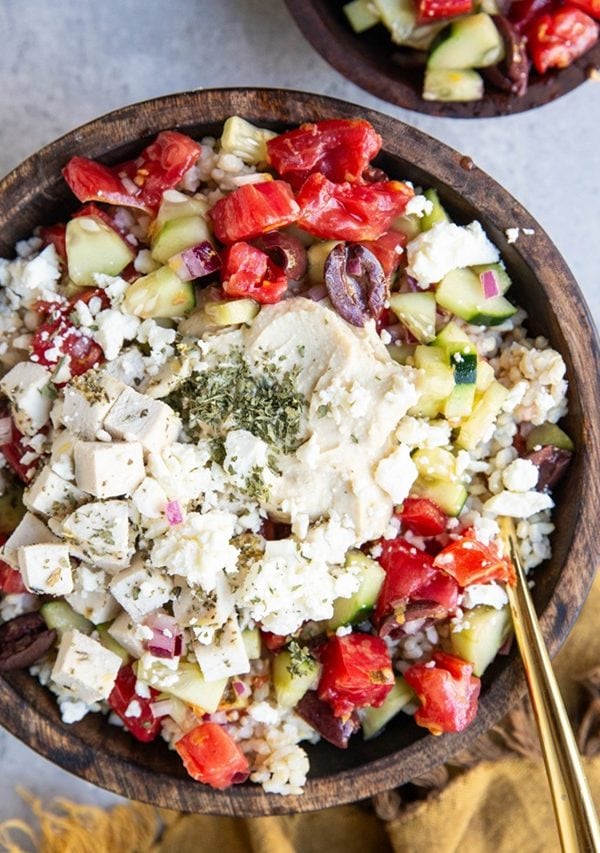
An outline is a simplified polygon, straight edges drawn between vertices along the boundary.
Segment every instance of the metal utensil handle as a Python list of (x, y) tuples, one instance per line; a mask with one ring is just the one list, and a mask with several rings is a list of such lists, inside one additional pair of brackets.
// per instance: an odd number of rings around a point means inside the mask
[(566, 853), (590, 853), (600, 851), (600, 826), (573, 733), (551, 664), (528, 587), (527, 580), (518, 555), (513, 519), (503, 517), (500, 521), (501, 531), (508, 554), (514, 564), (517, 575), (516, 587), (507, 587), (515, 634), (523, 661), (533, 709), (538, 729), (562, 850)]

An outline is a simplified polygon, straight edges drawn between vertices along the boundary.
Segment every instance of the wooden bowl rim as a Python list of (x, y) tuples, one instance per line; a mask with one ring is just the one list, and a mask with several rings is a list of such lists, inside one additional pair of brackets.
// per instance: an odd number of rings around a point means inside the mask
[[(591, 69), (600, 67), (600, 42), (565, 69), (549, 72), (541, 77), (535, 73), (524, 96), (519, 97), (487, 86), (484, 97), (480, 102), (450, 103), (426, 101), (421, 97), (421, 87), (417, 88), (410, 78), (402, 79), (402, 68), (390, 62), (389, 72), (380, 59), (350, 27), (337, 20), (335, 11), (327, 0), (285, 0), (289, 12), (309, 44), (333, 67), (344, 77), (370, 93), (392, 104), (427, 115), (449, 118), (481, 118), (505, 116), (531, 110), (556, 100), (587, 81)], [(390, 50), (394, 47), (390, 39)]]
[[(550, 600), (541, 617), (542, 628), (551, 654), (555, 654), (569, 633), (592, 583), (598, 553), (594, 540), (598, 500), (594, 477), (600, 466), (600, 427), (597, 412), (600, 389), (600, 365), (598, 342), (593, 322), (577, 285), (560, 254), (538, 223), (499, 185), (458, 152), (397, 119), (337, 99), (284, 89), (232, 88), (184, 92), (130, 105), (106, 114), (61, 137), (24, 161), (0, 182), (0, 225), (41, 193), (45, 200), (45, 181), (56, 178), (57, 171), (75, 152), (95, 157), (168, 128), (215, 124), (236, 113), (258, 122), (293, 125), (313, 118), (360, 116), (372, 122), (384, 138), (384, 151), (409, 163), (418, 163), (436, 185), (460, 194), (501, 237), (495, 238), (502, 252), (521, 257), (543, 285), (550, 299), (556, 298), (560, 307), (560, 326), (573, 359), (574, 376), (586, 379), (579, 383), (585, 444), (583, 488), (577, 496), (578, 513), (568, 554)], [(420, 775), (464, 748), (502, 717), (526, 689), (521, 664), (514, 658), (484, 694), (477, 720), (465, 733), (434, 738), (430, 735), (360, 768), (308, 780), (304, 795), (287, 797), (265, 793), (257, 786), (242, 786), (223, 792), (160, 772), (149, 771), (113, 753), (95, 753), (74, 725), (64, 732), (41, 711), (28, 702), (14, 684), (0, 678), (0, 721), (4, 727), (40, 754), (82, 778), (124, 796), (183, 811), (244, 816), (308, 811), (364, 798)], [(536, 240), (508, 246), (502, 232), (516, 222), (535, 228)], [(494, 194), (502, 204), (493, 203)]]

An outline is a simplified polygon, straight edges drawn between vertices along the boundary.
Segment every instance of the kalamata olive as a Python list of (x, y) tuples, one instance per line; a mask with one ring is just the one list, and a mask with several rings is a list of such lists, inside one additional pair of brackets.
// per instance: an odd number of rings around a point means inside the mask
[(525, 37), (519, 34), (511, 22), (502, 15), (496, 15), (492, 17), (504, 42), (505, 50), (505, 59), (497, 65), (482, 69), (482, 73), (486, 80), (501, 90), (520, 96), (524, 95), (527, 89), (530, 66), (525, 47)]
[(349, 739), (360, 727), (360, 723), (355, 712), (345, 721), (335, 716), (329, 704), (320, 699), (316, 691), (309, 690), (296, 706), (296, 713), (318, 732), (323, 738), (339, 748), (347, 748)]
[(560, 449), (552, 445), (546, 445), (539, 450), (531, 452), (525, 457), (535, 464), (539, 470), (538, 481), (536, 487), (537, 491), (542, 491), (547, 488), (552, 490), (563, 477), (571, 461), (572, 455), (571, 451)]
[(0, 671), (6, 671), (25, 668), (31, 665), (41, 658), (54, 644), (56, 640), (56, 630), (48, 629), (44, 620), (39, 613), (33, 612), (20, 615), (0, 626)]
[(273, 231), (260, 236), (251, 242), (254, 246), (267, 254), (273, 262), (284, 271), (289, 279), (298, 280), (305, 274), (307, 267), (307, 256), (305, 248), (297, 237)]
[(363, 327), (368, 319), (377, 319), (383, 310), (389, 294), (389, 285), (381, 264), (374, 254), (359, 243), (340, 243), (332, 249), (325, 262), (324, 269), (324, 277), (329, 297), (337, 313), (352, 325)]
[(401, 68), (406, 69), (421, 69), (426, 67), (428, 56), (427, 51), (408, 48), (408, 49), (396, 51), (391, 56), (392, 61)]

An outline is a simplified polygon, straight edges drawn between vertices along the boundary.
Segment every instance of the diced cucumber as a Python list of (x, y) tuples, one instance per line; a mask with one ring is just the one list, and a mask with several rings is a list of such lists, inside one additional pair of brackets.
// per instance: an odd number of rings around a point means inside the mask
[[(206, 682), (197, 664), (190, 662), (180, 662), (178, 668), (175, 672), (166, 665), (154, 659), (149, 666), (147, 656), (143, 656), (137, 663), (137, 676), (156, 689), (163, 691), (201, 709), (206, 713), (214, 713), (218, 707), (226, 687), (227, 678)], [(177, 680), (172, 681), (175, 675)]]
[(466, 69), (483, 68), (501, 62), (505, 55), (504, 42), (490, 15), (482, 12), (461, 18), (451, 23), (448, 28), (440, 34), (432, 46), (427, 65), (430, 70)]
[(454, 391), (455, 384), (452, 370), (448, 365), (441, 362), (432, 361), (423, 368), (421, 373), (417, 374), (416, 387), (418, 396), (416, 404), (409, 409), (409, 414), (416, 417), (434, 417), (441, 412), (445, 401)]
[(419, 477), (412, 488), (413, 493), (419, 496), (428, 498), (438, 505), (447, 515), (454, 517), (459, 515), (466, 500), (467, 496), (467, 492), (465, 488), (461, 483), (438, 480), (426, 480)]
[(570, 451), (574, 451), (574, 444), (568, 435), (559, 427), (553, 423), (547, 422), (533, 428), (527, 435), (526, 440), (526, 448), (528, 452), (533, 451), (536, 447), (550, 445), (562, 450)]
[(463, 619), (465, 626), (461, 631), (449, 634), (453, 653), (472, 664), (474, 675), (481, 676), (487, 667), (495, 658), (499, 650), (506, 640), (510, 632), (512, 623), (508, 605), (499, 610), (488, 606), (478, 606), (472, 610), (464, 612)]
[(357, 624), (367, 619), (375, 605), (385, 577), (385, 572), (379, 563), (357, 550), (352, 550), (347, 553), (345, 563), (346, 567), (357, 568), (360, 572), (360, 585), (357, 591), (348, 598), (339, 598), (335, 600), (332, 618), (327, 622), (327, 629), (335, 631), (338, 627), (350, 624)]
[(390, 307), (399, 319), (420, 343), (427, 343), (435, 339), (436, 306), (436, 298), (432, 292), (411, 292), (409, 293), (393, 293), (390, 297)]
[(415, 349), (415, 344), (393, 343), (387, 345), (386, 348), (392, 359), (399, 364), (407, 364), (409, 359), (413, 357)]
[(208, 209), (208, 200), (197, 196), (190, 196), (173, 189), (170, 189), (164, 192), (157, 216), (151, 227), (153, 234), (158, 234), (166, 222), (183, 217), (196, 216), (204, 217)]
[(422, 96), (425, 101), (454, 102), (467, 102), (481, 100), (484, 94), (484, 80), (477, 71), (470, 69), (451, 69), (453, 70), (426, 68)]
[(404, 39), (410, 35), (414, 28), (416, 23), (416, 10), (413, 0), (373, 0), (373, 3), (379, 14), (383, 24), (387, 27), (390, 32), (392, 41), (398, 43), (402, 43)]
[(82, 216), (71, 219), (66, 225), (66, 248), (68, 273), (71, 280), (76, 286), (95, 286), (94, 274), (116, 276), (134, 259), (134, 251), (117, 232), (97, 216)]
[(288, 649), (284, 649), (275, 655), (272, 665), (272, 675), (276, 701), (281, 707), (288, 708), (295, 707), (309, 689), (313, 688), (317, 683), (320, 672), (320, 664), (303, 649), (301, 661), (296, 660), (296, 655)]
[(440, 447), (432, 448), (419, 448), (412, 454), (412, 459), (419, 473), (420, 477), (430, 480), (454, 480), (456, 477), (456, 457), (449, 451)]
[(182, 316), (192, 310), (195, 305), (195, 296), (193, 284), (189, 282), (184, 282), (168, 266), (164, 266), (159, 269), (138, 279), (129, 285), (124, 297), (123, 308), (124, 312), (143, 318), (170, 318)]
[(267, 141), (277, 136), (275, 132), (268, 129), (255, 126), (238, 115), (229, 117), (225, 122), (220, 139), (222, 152), (233, 154), (249, 165), (256, 165), (267, 162), (267, 150), (266, 145)]
[(60, 599), (44, 603), (40, 608), (40, 613), (49, 628), (56, 630), (59, 641), (65, 633), (71, 630), (77, 630), (84, 634), (90, 635), (94, 628), (93, 623), (78, 613), (65, 601)]
[(394, 219), (391, 226), (391, 230), (399, 232), (405, 235), (409, 242), (421, 233), (420, 218), (415, 214), (403, 214)]
[(369, 29), (380, 22), (380, 18), (373, 10), (373, 4), (367, 0), (352, 0), (352, 2), (347, 3), (343, 6), (343, 10), (354, 32), (361, 33)]
[(260, 632), (258, 628), (254, 628), (252, 629), (245, 629), (242, 633), (242, 637), (246, 651), (249, 660), (255, 660), (261, 658), (261, 643)]
[(440, 348), (435, 346), (417, 345), (414, 350), (414, 363), (417, 368), (426, 369), (434, 364), (442, 364), (447, 365), (444, 351)]
[(471, 451), (486, 437), (496, 419), (510, 391), (494, 379), (475, 406), (472, 413), (462, 424), (456, 440), (457, 446), (466, 450)]
[(478, 359), (476, 353), (464, 353), (459, 350), (451, 353), (449, 357), (450, 363), (454, 376), (454, 381), (456, 385), (476, 385)]
[(397, 676), (394, 685), (381, 706), (377, 708), (368, 707), (363, 711), (362, 726), (364, 738), (369, 739), (378, 734), (387, 724), (396, 715), (410, 702), (416, 698), (414, 691), (408, 685), (402, 676)]
[(428, 51), (439, 32), (447, 26), (447, 21), (443, 20), (434, 23), (417, 26), (401, 41), (402, 46), (410, 47), (416, 50), (424, 51)]
[(492, 271), (494, 274), (500, 289), (500, 292), (503, 296), (511, 286), (512, 282), (505, 268), (499, 263), (492, 263), (488, 264), (476, 265), (470, 268), (477, 276), (481, 276), (481, 274), (488, 271)]
[(8, 489), (0, 498), (0, 534), (9, 535), (14, 531), (25, 514), (26, 510), (22, 501), (22, 496), (23, 492), (21, 488), (16, 487)]
[[(468, 345), (471, 349), (465, 351), (474, 351), (473, 344), (468, 336), (454, 321), (450, 321), (439, 333), (433, 342), (435, 346), (443, 347), (449, 353), (450, 347), (455, 344), (460, 343)], [(453, 346), (452, 351), (457, 351)]]
[(165, 265), (171, 257), (187, 249), (206, 241), (211, 242), (212, 237), (207, 223), (203, 216), (192, 215), (170, 220), (165, 223), (152, 241), (151, 248), (151, 255), (153, 259)]
[(324, 265), (331, 251), (341, 242), (333, 239), (328, 241), (320, 241), (313, 244), (307, 251), (308, 271), (308, 277), (311, 282), (315, 284), (319, 284), (324, 282)]
[(258, 303), (251, 299), (247, 298), (243, 298), (235, 300), (215, 301), (208, 302), (205, 306), (204, 310), (209, 320), (217, 326), (224, 326), (240, 324), (251, 324), (259, 312), (260, 307)]
[(98, 637), (100, 644), (120, 657), (124, 664), (130, 663), (131, 657), (127, 650), (122, 647), (107, 631), (112, 623), (108, 622), (97, 626)]
[(474, 382), (470, 384), (455, 384), (453, 391), (445, 401), (444, 410), (444, 415), (448, 421), (456, 421), (467, 417), (472, 413), (474, 405), (476, 386)]
[(482, 284), (479, 276), (469, 268), (451, 270), (438, 285), (435, 295), (438, 304), (462, 319), (475, 325), (498, 325), (515, 313), (517, 309), (504, 296), (500, 295), (490, 298), (485, 297)]
[(425, 214), (420, 220), (420, 227), (422, 232), (430, 230), (435, 225), (450, 221), (449, 217), (442, 205), (439, 199), (438, 194), (434, 188), (429, 188), (422, 194), (432, 203), (433, 207), (429, 214)]
[(476, 392), (480, 393), (485, 391), (495, 379), (495, 375), (494, 370), (490, 363), (482, 359), (480, 359), (477, 364)]

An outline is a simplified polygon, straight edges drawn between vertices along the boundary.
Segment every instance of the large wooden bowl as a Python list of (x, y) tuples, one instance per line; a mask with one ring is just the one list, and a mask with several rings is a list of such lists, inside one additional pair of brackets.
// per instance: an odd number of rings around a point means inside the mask
[(286, 0), (287, 6), (303, 34), (316, 51), (342, 75), (362, 88), (384, 100), (405, 108), (436, 116), (460, 118), (477, 118), (499, 116), (525, 111), (553, 101), (586, 81), (592, 69), (600, 67), (600, 42), (566, 69), (540, 75), (533, 71), (530, 76), (529, 88), (525, 95), (519, 97), (499, 90), (487, 84), (484, 98), (478, 101), (461, 103), (427, 102), (422, 97), (423, 69), (410, 65), (410, 53), (392, 42), (388, 31), (382, 24), (360, 34), (355, 34), (341, 9), (347, 0)]
[[(592, 582), (597, 556), (598, 474), (600, 467), (599, 366), (597, 337), (580, 292), (560, 255), (542, 229), (512, 197), (467, 158), (413, 128), (378, 113), (321, 96), (278, 90), (235, 89), (192, 92), (161, 98), (118, 110), (64, 136), (27, 160), (0, 183), (0, 255), (10, 255), (15, 241), (28, 235), (37, 224), (57, 221), (75, 207), (59, 171), (75, 153), (112, 163), (134, 155), (157, 131), (176, 127), (197, 138), (219, 132), (223, 119), (237, 113), (258, 124), (280, 129), (303, 122), (327, 117), (362, 116), (371, 121), (384, 138), (384, 150), (377, 162), (392, 176), (411, 179), (416, 185), (434, 186), (457, 221), (466, 223), (477, 217), (502, 251), (515, 285), (515, 296), (531, 315), (530, 331), (545, 334), (566, 360), (570, 385), (568, 429), (578, 447), (574, 462), (558, 496), (552, 560), (537, 571), (534, 596), (550, 651), (555, 654), (572, 627)], [(15, 673), (0, 680), (0, 723), (34, 749), (70, 772), (120, 794), (174, 809), (222, 814), (257, 815), (310, 810), (359, 799), (405, 782), (449, 758), (500, 719), (525, 691), (520, 662), (514, 657), (499, 659), (485, 674), (480, 709), (475, 723), (462, 734), (434, 738), (401, 714), (378, 739), (365, 742), (357, 735), (345, 752), (324, 743), (309, 747), (311, 770), (304, 796), (284, 798), (266, 794), (257, 786), (247, 784), (222, 793), (189, 780), (178, 758), (161, 742), (143, 746), (95, 713), (74, 725), (63, 725), (53, 696), (26, 673)], [(533, 227), (536, 235), (507, 246), (504, 230), (510, 226)]]

